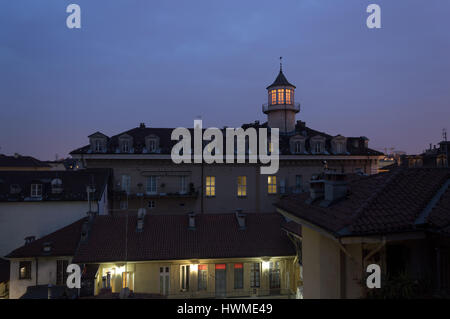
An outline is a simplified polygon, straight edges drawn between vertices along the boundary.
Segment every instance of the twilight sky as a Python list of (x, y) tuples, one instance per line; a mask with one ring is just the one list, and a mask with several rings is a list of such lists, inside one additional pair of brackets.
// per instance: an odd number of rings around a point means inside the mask
[[(88, 143), (87, 136), (98, 130), (110, 136), (137, 126), (142, 122), (154, 127), (192, 126), (194, 118), (201, 116), (205, 126), (234, 127), (256, 120), (265, 121), (260, 105), (267, 100), (265, 88), (276, 78), (279, 66), (278, 56), (283, 56), (285, 76), (297, 87), (295, 99), (303, 105), (298, 117), (310, 127), (333, 135), (368, 136), (372, 148), (392, 147), (412, 153), (420, 152), (430, 144), (440, 142), (442, 128), (450, 128), (450, 0), (319, 0), (241, 1), (193, 0), (189, 1), (155, 0), (11, 0), (2, 2), (0, 16), (0, 153), (31, 155), (43, 160), (66, 156), (72, 150)], [(79, 4), (82, 11), (82, 29), (71, 30), (66, 27), (66, 6), (71, 3)], [(382, 7), (382, 30), (366, 28), (366, 7), (372, 2)]]

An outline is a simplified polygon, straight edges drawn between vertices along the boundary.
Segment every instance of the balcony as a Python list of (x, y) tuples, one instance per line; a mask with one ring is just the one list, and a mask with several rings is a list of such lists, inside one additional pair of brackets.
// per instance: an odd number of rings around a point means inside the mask
[(262, 109), (263, 113), (267, 114), (268, 112), (276, 110), (291, 110), (297, 113), (300, 111), (300, 103), (286, 104), (270, 104), (266, 103), (262, 105)]
[(180, 198), (197, 198), (199, 194), (199, 190), (192, 190), (185, 193), (177, 192), (163, 192), (151, 193), (131, 191), (127, 193), (126, 191), (119, 189), (113, 191), (113, 195), (114, 199), (119, 200), (123, 200), (127, 198), (130, 199), (158, 199), (169, 198), (173, 199)]

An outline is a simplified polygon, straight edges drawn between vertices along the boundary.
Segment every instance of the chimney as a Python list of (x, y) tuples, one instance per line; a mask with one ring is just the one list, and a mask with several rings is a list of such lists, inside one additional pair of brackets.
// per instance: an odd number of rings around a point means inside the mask
[(346, 178), (346, 174), (342, 173), (330, 172), (325, 172), (324, 191), (324, 201), (319, 205), (327, 207), (335, 201), (343, 198), (347, 195), (348, 191), (348, 184)]
[(25, 239), (25, 245), (27, 245), (31, 243), (35, 240), (35, 236), (27, 236)]
[(140, 128), (145, 128), (145, 126), (146, 128), (145, 123), (140, 123), (139, 129)]
[(246, 214), (242, 213), (242, 209), (237, 209), (235, 213), (236, 218), (239, 226), (239, 229), (244, 230), (246, 227)]
[(316, 175), (311, 177), (310, 184), (310, 197), (309, 202), (311, 202), (317, 199), (322, 198), (323, 198), (324, 194), (324, 183), (323, 176), (321, 173), (320, 175)]
[(146, 209), (144, 208), (139, 208), (137, 218), (137, 232), (142, 232), (144, 227), (144, 221), (146, 213)]
[(188, 214), (188, 218), (189, 224), (188, 222), (188, 227), (190, 230), (194, 230), (196, 229), (195, 220), (195, 214), (196, 213), (192, 212)]

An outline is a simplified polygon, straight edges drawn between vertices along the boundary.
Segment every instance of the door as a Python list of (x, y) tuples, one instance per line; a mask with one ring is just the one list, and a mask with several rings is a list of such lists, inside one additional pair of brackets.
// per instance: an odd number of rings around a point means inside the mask
[(170, 274), (169, 270), (170, 270), (169, 266), (164, 266), (166, 267), (160, 267), (160, 294), (166, 296), (170, 295), (169, 294), (170, 282)]
[(279, 294), (280, 292), (281, 285), (280, 276), (280, 264), (277, 260), (276, 262), (270, 262), (269, 267), (269, 283), (270, 293), (273, 294)]
[(215, 267), (215, 293), (216, 297), (221, 298), (227, 297), (226, 296), (226, 264), (216, 264)]

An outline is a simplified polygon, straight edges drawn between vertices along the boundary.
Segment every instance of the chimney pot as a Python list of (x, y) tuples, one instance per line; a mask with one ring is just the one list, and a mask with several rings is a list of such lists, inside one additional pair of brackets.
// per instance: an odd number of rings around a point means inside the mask
[(240, 229), (245, 229), (246, 227), (246, 214), (242, 213), (242, 209), (237, 209), (235, 215)]

